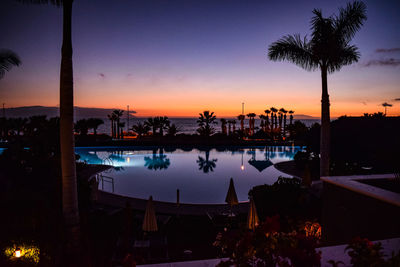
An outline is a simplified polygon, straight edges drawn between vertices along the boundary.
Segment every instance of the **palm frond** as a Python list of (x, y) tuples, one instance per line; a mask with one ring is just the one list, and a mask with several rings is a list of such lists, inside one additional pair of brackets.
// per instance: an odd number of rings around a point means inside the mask
[(353, 38), (356, 32), (360, 29), (364, 22), (367, 18), (366, 13), (366, 6), (363, 2), (355, 1), (355, 2), (347, 4), (346, 8), (340, 8), (339, 11), (340, 12), (339, 16), (335, 17), (334, 21), (334, 25), (336, 30), (336, 35), (344, 38), (345, 42)]
[(358, 61), (360, 57), (360, 54), (357, 47), (353, 45), (350, 46), (348, 45), (336, 51), (335, 55), (332, 55), (327, 63), (327, 69), (329, 73), (340, 70), (342, 66), (349, 65)]
[(12, 67), (13, 66), (18, 66), (22, 63), (21, 62), (17, 54), (10, 50), (5, 49), (1, 49), (3, 50), (0, 50), (0, 79), (4, 76), (5, 72), (10, 70)]
[(271, 44), (269, 47), (268, 52), (269, 59), (275, 61), (281, 61), (286, 60), (291, 62), (307, 70), (313, 70), (318, 68), (318, 62), (314, 60), (311, 52), (309, 43), (307, 40), (307, 38), (301, 39), (300, 35), (296, 34), (294, 35), (288, 35)]

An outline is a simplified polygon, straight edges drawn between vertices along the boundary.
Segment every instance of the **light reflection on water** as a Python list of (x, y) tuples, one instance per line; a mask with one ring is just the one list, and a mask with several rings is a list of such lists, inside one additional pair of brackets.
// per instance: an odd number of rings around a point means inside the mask
[[(155, 200), (176, 202), (176, 190), (180, 189), (180, 201), (184, 203), (223, 203), (229, 184), (229, 179), (233, 177), (239, 201), (246, 201), (248, 197), (248, 191), (255, 185), (274, 183), (280, 175), (287, 176), (274, 168), (273, 164), (283, 161), (292, 160), (296, 152), (302, 148), (293, 146), (276, 146), (272, 147), (242, 148), (233, 150), (219, 151), (215, 149), (207, 150), (199, 150), (195, 149), (188, 151), (180, 149), (173, 150), (161, 149), (147, 150), (131, 148), (76, 148), (76, 153), (80, 155), (80, 160), (92, 164), (105, 164), (114, 166), (116, 168), (107, 172), (106, 175), (114, 178), (114, 192), (121, 195), (147, 199), (151, 194)], [(110, 183), (104, 183), (104, 191), (111, 191)]]

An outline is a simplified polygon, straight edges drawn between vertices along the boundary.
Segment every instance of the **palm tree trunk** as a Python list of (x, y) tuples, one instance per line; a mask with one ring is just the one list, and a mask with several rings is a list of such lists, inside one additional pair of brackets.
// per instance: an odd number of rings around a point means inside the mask
[(76, 170), (74, 145), (73, 122), (73, 76), (72, 53), (71, 26), (72, 4), (72, 0), (63, 2), (63, 35), (62, 54), (60, 74), (60, 137), (61, 159), (62, 181), (62, 203), (65, 231), (66, 229), (66, 242), (63, 250), (67, 259), (74, 261), (79, 253), (80, 237), (80, 223), (78, 205)]
[(329, 176), (329, 166), (330, 144), (330, 107), (328, 91), (327, 80), (327, 70), (325, 66), (321, 67), (322, 87), (321, 115), (321, 125), (320, 148), (320, 152), (321, 156), (320, 161), (320, 176)]

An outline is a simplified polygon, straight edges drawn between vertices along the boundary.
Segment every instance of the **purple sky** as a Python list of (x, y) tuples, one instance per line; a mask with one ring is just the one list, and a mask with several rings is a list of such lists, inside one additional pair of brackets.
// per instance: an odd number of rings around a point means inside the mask
[[(312, 8), (321, 8), (325, 17), (337, 12), (338, 8), (346, 5), (347, 1), (295, 1), (289, 5), (287, 1), (181, 0), (140, 1), (126, 0), (75, 0), (73, 10), (73, 34), (75, 89), (75, 105), (90, 107), (123, 108), (129, 105), (138, 111), (138, 116), (159, 115), (193, 116), (205, 109), (216, 111), (217, 115), (233, 115), (241, 113), (241, 103), (246, 102), (246, 111), (259, 113), (272, 106), (293, 109), (298, 113), (319, 116), (320, 108), (321, 81), (319, 72), (307, 72), (290, 63), (270, 62), (266, 56), (268, 45), (287, 34), (308, 34)], [(366, 1), (368, 19), (352, 42), (359, 47), (362, 56), (359, 62), (329, 76), (328, 83), (332, 104), (332, 115), (361, 115), (365, 112), (383, 111), (382, 102), (394, 104), (388, 111), (388, 115), (400, 115), (400, 92), (400, 1), (372, 1)], [(62, 9), (49, 5), (26, 5), (10, 0), (2, 0), (0, 4), (0, 22), (3, 27), (0, 48), (12, 49), (20, 56), (23, 63), (19, 68), (13, 68), (0, 82), (0, 100), (8, 106), (37, 105), (57, 106), (58, 102), (58, 90), (62, 21)]]

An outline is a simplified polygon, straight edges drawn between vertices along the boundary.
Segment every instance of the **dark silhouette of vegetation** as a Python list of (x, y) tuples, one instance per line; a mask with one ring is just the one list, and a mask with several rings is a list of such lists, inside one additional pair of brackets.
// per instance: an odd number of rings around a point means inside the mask
[(241, 114), (237, 116), (237, 119), (240, 121), (241, 129), (240, 129), (243, 134), (244, 132), (244, 123), (245, 115)]
[(104, 121), (102, 119), (96, 118), (91, 118), (87, 119), (87, 121), (89, 129), (93, 129), (93, 132), (94, 136), (97, 136), (97, 130), (100, 125), (104, 124)]
[(5, 73), (11, 70), (12, 66), (18, 66), (22, 63), (21, 62), (17, 54), (10, 50), (6, 49), (1, 49), (0, 52), (0, 79), (2, 79), (4, 77)]
[(311, 30), (312, 28), (311, 41), (306, 38), (301, 38), (299, 34), (293, 35), (288, 35), (270, 45), (268, 53), (270, 60), (279, 61), (287, 60), (309, 71), (320, 69), (322, 78), (321, 135), (321, 142), (320, 151), (321, 157), (320, 172), (321, 176), (329, 176), (330, 134), (330, 122), (329, 99), (327, 81), (327, 74), (340, 70), (343, 66), (351, 64), (358, 61), (360, 55), (356, 46), (350, 45), (350, 41), (361, 27), (366, 19), (366, 7), (363, 2), (355, 1), (355, 2), (347, 4), (346, 8), (340, 8), (338, 16), (332, 16), (325, 18), (322, 15), (322, 11), (318, 9), (313, 10), (314, 17), (311, 20)]
[(168, 125), (167, 134), (167, 136), (172, 137), (176, 135), (180, 130), (175, 124), (170, 124), (172, 125)]
[(156, 150), (153, 150), (153, 152), (152, 157), (144, 157), (145, 163), (145, 165), (144, 166), (148, 168), (150, 170), (164, 170), (169, 168), (170, 162), (169, 158), (164, 154), (163, 153), (162, 149), (160, 149), (158, 156)]
[(113, 120), (115, 124), (114, 129), (115, 130), (113, 138), (117, 138), (120, 139), (122, 138), (122, 134), (121, 127), (122, 126), (120, 120), (123, 115), (124, 110), (115, 109), (112, 114), (115, 116), (112, 116)]
[(197, 162), (199, 166), (199, 170), (202, 170), (204, 173), (213, 172), (216, 165), (217, 159), (209, 159), (210, 154), (210, 150), (206, 150), (205, 153), (205, 158), (199, 156)]
[(80, 119), (82, 120), (78, 120), (75, 124), (75, 128), (74, 126), (75, 131), (81, 135), (87, 136), (89, 129), (88, 121), (85, 119)]
[(221, 125), (221, 132), (223, 135), (227, 135), (227, 125), (226, 127), (227, 123), (227, 120), (223, 118), (220, 119)]
[(133, 125), (131, 129), (133, 129), (131, 130), (137, 134), (139, 138), (143, 136), (143, 135), (147, 135), (150, 129), (150, 127), (146, 124), (140, 123), (140, 122), (135, 125)]
[(207, 111), (203, 111), (205, 112), (198, 114), (200, 115), (198, 120), (197, 121), (199, 127), (197, 130), (198, 133), (202, 136), (208, 137), (214, 133), (215, 132), (215, 128), (211, 125), (216, 124), (217, 124), (216, 117), (213, 112)]

